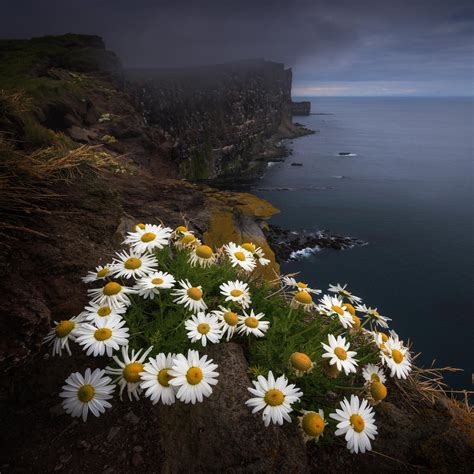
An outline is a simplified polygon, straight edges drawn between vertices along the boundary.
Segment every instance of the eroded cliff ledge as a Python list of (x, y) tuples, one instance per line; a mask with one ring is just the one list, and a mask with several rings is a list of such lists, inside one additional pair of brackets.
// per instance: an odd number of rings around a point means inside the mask
[(310, 132), (293, 124), (291, 95), (292, 71), (282, 64), (261, 59), (255, 59), (226, 64), (188, 69), (162, 70), (136, 70), (127, 72), (127, 77), (136, 85), (140, 103), (148, 123), (164, 130), (174, 139), (174, 157), (178, 162), (181, 173), (190, 180), (220, 180), (251, 177), (259, 173), (270, 158), (284, 155), (286, 151), (279, 141), (283, 138), (293, 138)]

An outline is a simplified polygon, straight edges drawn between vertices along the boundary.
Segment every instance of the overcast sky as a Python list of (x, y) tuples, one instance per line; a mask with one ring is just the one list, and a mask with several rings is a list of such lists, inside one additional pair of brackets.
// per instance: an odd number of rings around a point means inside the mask
[(0, 37), (25, 37), (72, 32), (102, 35), (108, 47), (117, 53), (125, 66), (184, 66), (224, 62), (243, 58), (260, 57), (285, 63), (294, 70), (294, 95), (473, 95), (474, 53), (474, 2), (465, 0), (274, 0), (212, 0), (80, 0), (8, 0), (2, 7), (0, 19)]

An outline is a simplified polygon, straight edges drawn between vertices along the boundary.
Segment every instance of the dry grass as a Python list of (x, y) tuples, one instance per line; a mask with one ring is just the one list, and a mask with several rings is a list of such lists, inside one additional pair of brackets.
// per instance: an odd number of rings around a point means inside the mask
[(48, 201), (60, 197), (54, 190), (54, 185), (60, 182), (68, 182), (88, 174), (97, 174), (107, 169), (113, 169), (117, 167), (115, 160), (109, 155), (103, 152), (96, 146), (81, 146), (71, 150), (58, 146), (52, 146), (27, 153), (17, 149), (13, 146), (12, 142), (4, 138), (0, 138), (0, 232), (3, 236), (12, 238), (14, 231), (21, 231), (41, 235), (45, 235), (26, 224), (27, 218), (39, 214), (48, 213)]
[[(431, 367), (426, 369), (417, 367), (415, 364), (412, 371), (406, 380), (396, 380), (395, 383), (403, 396), (404, 402), (412, 409), (417, 412), (421, 402), (428, 406), (432, 406), (437, 400), (444, 399), (449, 399), (455, 401), (470, 413), (472, 413), (472, 407), (470, 403), (470, 398), (474, 393), (474, 391), (464, 390), (457, 391), (449, 389), (448, 385), (444, 381), (444, 373), (462, 372), (462, 369), (449, 367), (435, 368), (433, 362)], [(414, 356), (414, 362), (420, 354)]]

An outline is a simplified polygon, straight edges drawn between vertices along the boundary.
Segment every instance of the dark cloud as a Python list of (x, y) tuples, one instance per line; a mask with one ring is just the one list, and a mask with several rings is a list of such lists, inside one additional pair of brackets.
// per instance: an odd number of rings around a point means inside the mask
[(117, 52), (127, 67), (149, 66), (170, 67), (222, 62), (251, 57), (262, 57), (283, 62), (294, 67), (297, 79), (301, 81), (450, 81), (458, 87), (462, 82), (466, 88), (472, 79), (474, 10), (472, 1), (434, 0), (315, 0), (279, 1), (254, 0), (226, 1), (187, 0), (165, 1), (83, 0), (79, 2), (44, 0), (16, 0), (3, 7), (0, 22), (2, 37), (16, 37), (73, 32), (98, 34), (104, 37), (109, 48)]

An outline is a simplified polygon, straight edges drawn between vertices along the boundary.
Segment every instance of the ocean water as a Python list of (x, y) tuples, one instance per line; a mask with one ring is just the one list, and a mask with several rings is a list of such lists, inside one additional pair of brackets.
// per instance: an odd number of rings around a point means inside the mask
[[(427, 366), (434, 360), (437, 367), (451, 366), (462, 368), (464, 372), (447, 376), (447, 381), (452, 388), (471, 388), (474, 307), (473, 300), (473, 219), (474, 215), (473, 184), (473, 161), (474, 101), (466, 98), (311, 98), (313, 115), (294, 119), (319, 133), (294, 140), (290, 145), (294, 152), (284, 163), (274, 164), (256, 186), (256, 194), (268, 200), (282, 211), (271, 221), (286, 228), (316, 230), (321, 229), (366, 240), (369, 245), (344, 251), (326, 250), (283, 266), (283, 272), (301, 272), (302, 278), (323, 289), (330, 283), (345, 283), (370, 306), (378, 307), (381, 314), (392, 317), (392, 326), (404, 340), (410, 339), (422, 365)], [(281, 187), (291, 188), (290, 191), (271, 191)], [(340, 157), (339, 152), (350, 153), (355, 156)], [(303, 163), (301, 167), (290, 166), (293, 161)]]

